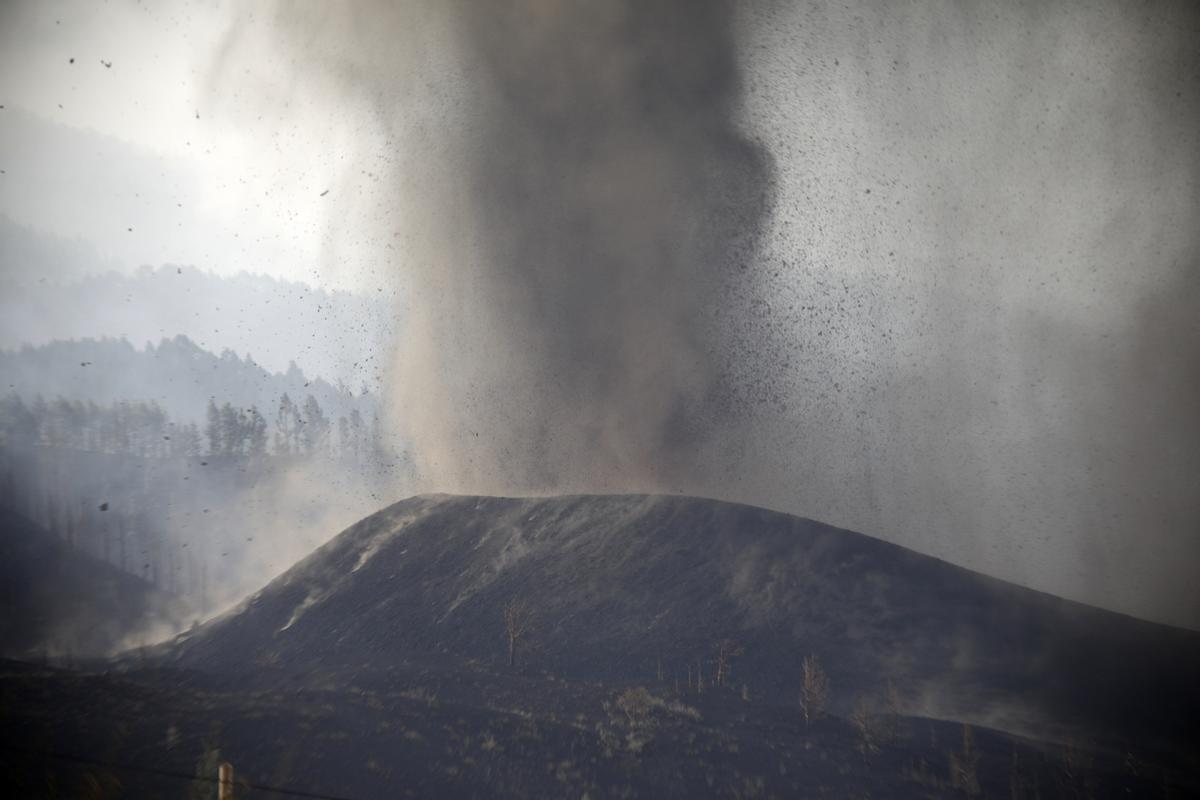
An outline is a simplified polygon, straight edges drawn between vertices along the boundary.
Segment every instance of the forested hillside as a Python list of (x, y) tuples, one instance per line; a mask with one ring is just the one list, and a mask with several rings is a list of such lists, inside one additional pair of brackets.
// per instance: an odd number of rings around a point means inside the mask
[(369, 421), (377, 411), (373, 395), (360, 387), (357, 393), (344, 384), (332, 385), (320, 377), (309, 377), (293, 362), (285, 372), (272, 372), (255, 361), (251, 354), (242, 357), (228, 349), (219, 355), (206, 351), (186, 336), (179, 335), (137, 348), (126, 339), (88, 339), (51, 342), (40, 346), (0, 352), (0, 371), (6, 392), (15, 392), (32, 404), (40, 394), (46, 401), (60, 397), (73, 402), (116, 404), (131, 400), (155, 402), (178, 423), (204, 423), (210, 401), (247, 409), (255, 406), (263, 415), (275, 415), (284, 394), (303, 404), (310, 395), (329, 420), (356, 413)]
[(110, 339), (57, 342), (0, 353), (0, 371), (8, 391), (0, 395), (0, 507), (33, 522), (71, 552), (103, 561), (206, 613), (255, 587), (322, 541), (337, 527), (375, 508), (382, 488), (403, 474), (406, 461), (382, 429), (375, 396), (306, 376), (295, 364), (286, 373), (272, 373), (253, 361), (228, 351), (217, 357), (184, 336), (177, 336), (139, 350), (126, 341)]

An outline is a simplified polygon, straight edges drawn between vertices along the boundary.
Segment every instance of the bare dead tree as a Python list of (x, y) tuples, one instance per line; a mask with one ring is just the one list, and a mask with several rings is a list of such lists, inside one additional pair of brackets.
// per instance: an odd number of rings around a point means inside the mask
[(506, 603), (503, 614), (505, 631), (508, 644), (508, 662), (510, 667), (515, 666), (516, 652), (519, 642), (528, 631), (531, 615), (528, 603), (524, 599), (514, 597)]
[(811, 721), (818, 719), (823, 714), (830, 695), (830, 682), (815, 654), (804, 657), (802, 664), (802, 684), (800, 694), (800, 704), (807, 728)]
[(890, 677), (887, 682), (883, 703), (884, 717), (883, 716), (882, 734), (885, 741), (891, 743), (895, 741), (900, 732), (902, 701), (898, 690), (894, 681)]
[(1011, 756), (1009, 776), (1009, 796), (1010, 800), (1024, 800), (1029, 796), (1028, 787), (1028, 782), (1022, 769), (1016, 749), (1014, 746)]
[(856, 702), (849, 717), (857, 736), (857, 746), (864, 759), (869, 763), (872, 755), (880, 749), (879, 744), (882, 733), (880, 729), (878, 718), (872, 705), (866, 698), (860, 697)]
[(716, 664), (716, 672), (714, 680), (715, 686), (727, 686), (730, 678), (732, 662), (734, 658), (743, 654), (745, 650), (730, 639), (722, 639), (718, 645)]
[(950, 773), (950, 781), (953, 788), (960, 790), (968, 797), (977, 797), (982, 793), (978, 778), (978, 765), (980, 757), (975, 747), (972, 727), (964, 724), (963, 728), (961, 753), (950, 752), (948, 757)]

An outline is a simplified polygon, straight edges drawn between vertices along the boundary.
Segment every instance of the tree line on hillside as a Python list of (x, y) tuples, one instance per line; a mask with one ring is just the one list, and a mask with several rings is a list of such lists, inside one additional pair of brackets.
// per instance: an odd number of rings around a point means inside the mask
[(37, 347), (24, 346), (12, 351), (0, 350), (0, 374), (5, 374), (7, 389), (21, 393), (27, 401), (39, 394), (48, 399), (62, 397), (68, 400), (113, 405), (135, 398), (153, 399), (174, 422), (193, 421), (203, 428), (208, 398), (214, 398), (219, 406), (227, 400), (235, 410), (256, 407), (270, 423), (285, 392), (302, 408), (311, 394), (329, 420), (348, 415), (356, 408), (368, 420), (376, 410), (375, 399), (365, 384), (356, 392), (337, 380), (332, 383), (307, 374), (292, 361), (284, 372), (272, 372), (248, 355), (240, 356), (233, 351), (209, 352), (183, 335), (138, 347), (123, 339), (56, 341)]
[(280, 398), (273, 425), (255, 404), (242, 409), (210, 398), (203, 430), (195, 423), (175, 423), (155, 401), (122, 401), (106, 405), (60, 397), (48, 401), (39, 395), (28, 404), (19, 394), (12, 393), (0, 398), (0, 446), (18, 449), (43, 447), (156, 458), (219, 456), (242, 458), (260, 458), (268, 456), (331, 456), (360, 463), (378, 450), (378, 416), (367, 423), (356, 408), (332, 421), (312, 394), (298, 405), (285, 392)]
[(355, 408), (332, 419), (314, 395), (297, 404), (285, 392), (273, 413), (210, 400), (207, 414), (196, 422), (177, 422), (154, 401), (122, 401), (109, 404), (36, 396), (31, 402), (12, 392), (0, 397), (0, 507), (17, 513), (75, 549), (143, 579), (169, 593), (181, 595), (199, 609), (208, 609), (260, 579), (269, 548), (262, 544), (272, 536), (285, 536), (289, 547), (297, 540), (320, 541), (332, 531), (329, 521), (351, 509), (365, 513), (373, 509), (374, 495), (392, 480), (400, 458), (379, 434), (377, 419), (366, 420)]

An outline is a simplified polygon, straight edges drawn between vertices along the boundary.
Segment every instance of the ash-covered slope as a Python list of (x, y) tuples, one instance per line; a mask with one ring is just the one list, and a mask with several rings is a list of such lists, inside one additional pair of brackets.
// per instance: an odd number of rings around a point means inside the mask
[(1199, 702), (1200, 635), (1080, 605), (977, 574), (863, 535), (752, 507), (694, 498), (659, 496), (581, 496), (523, 499), (421, 495), (396, 504), (354, 525), (230, 613), (173, 645), (167, 658), (182, 666), (223, 673), (269, 664), (294, 672), (350, 669), (365, 676), (401, 665), (507, 667), (502, 608), (512, 597), (526, 600), (533, 614), (518, 666), (568, 677), (615, 682), (685, 679), (688, 669), (710, 671), (719, 640), (731, 638), (745, 650), (734, 663), (733, 682), (784, 705), (795, 704), (802, 656), (817, 653), (832, 678), (836, 706), (895, 681), (912, 712), (1030, 730), (1088, 732), (1105, 738), (1152, 734), (1178, 742), (1192, 739)]
[(46, 655), (58, 657), (99, 656), (154, 640), (182, 627), (193, 611), (178, 598), (163, 593), (148, 582), (71, 547), (24, 516), (9, 509), (0, 509), (0, 655), (15, 657)]

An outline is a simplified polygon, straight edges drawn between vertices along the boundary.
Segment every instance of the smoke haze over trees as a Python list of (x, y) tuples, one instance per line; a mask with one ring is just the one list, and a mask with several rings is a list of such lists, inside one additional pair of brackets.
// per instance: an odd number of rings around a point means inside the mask
[[(216, 273), (179, 263), (131, 269), (130, 251), (93, 236), (65, 236), (0, 214), (0, 501), (22, 532), (51, 536), (65, 565), (72, 554), (106, 563), (191, 610), (174, 618), (176, 625), (209, 614), (251, 590), (354, 519), (372, 510), (407, 479), (403, 444), (382, 428), (379, 392), (393, 324), (393, 298), (374, 285), (351, 291), (243, 271)], [(27, 166), (50, 169), (46, 190), (82, 180), (86, 196), (97, 176), (81, 166), (88, 152), (108, 154), (107, 169), (130, 183), (154, 183), (155, 168), (126, 146), (84, 131), (71, 131), (19, 113), (0, 134), (8, 153), (28, 153)], [(46, 637), (87, 628), (87, 621), (73, 620), (41, 631)], [(59, 165), (50, 165), (42, 156), (57, 144), (69, 147)], [(48, 646), (78, 651), (85, 644), (73, 634)], [(162, 199), (161, 213), (187, 214), (179, 203)]]
[[(382, 429), (375, 397), (305, 376), (293, 363), (286, 373), (273, 373), (229, 351), (216, 357), (182, 335), (139, 350), (123, 340), (62, 341), (0, 353), (0, 368), (9, 388), (0, 398), (0, 503), (21, 530), (41, 530), (61, 543), (57, 558), (70, 560), (72, 552), (110, 565), (179, 603), (171, 618), (177, 626), (216, 610), (254, 587), (323, 540), (341, 524), (368, 510), (405, 474), (404, 463)], [(44, 646), (70, 653), (119, 643), (77, 634), (88, 627), (83, 620), (67, 619), (46, 626)], [(25, 646), (37, 641), (36, 630), (27, 630), (19, 641)], [(112, 629), (127, 637), (137, 631), (126, 627)], [(168, 618), (155, 615), (160, 634)]]

